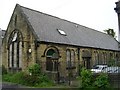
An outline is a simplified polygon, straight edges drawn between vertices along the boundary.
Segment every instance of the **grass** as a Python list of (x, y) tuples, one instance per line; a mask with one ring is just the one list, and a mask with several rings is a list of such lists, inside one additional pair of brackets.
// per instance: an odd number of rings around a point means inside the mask
[(9, 82), (13, 84), (18, 84), (30, 87), (35, 88), (60, 88), (58, 89), (63, 88), (67, 88), (65, 89), (70, 88), (77, 88), (79, 87), (74, 85), (78, 85), (79, 81), (77, 81), (79, 80), (72, 82), (76, 84), (73, 85), (72, 83), (69, 87), (68, 83), (56, 84), (55, 84), (51, 81), (49, 81), (46, 77), (42, 78), (44, 77), (41, 78), (41, 82), (36, 84), (37, 85), (32, 85), (28, 83), (32, 78), (27, 78), (29, 79), (28, 82), (26, 82), (24, 81), (25, 77), (24, 79), (24, 73), (22, 72), (18, 72), (20, 73), (12, 74), (13, 73), (4, 74), (2, 78), (3, 80), (3, 82)]

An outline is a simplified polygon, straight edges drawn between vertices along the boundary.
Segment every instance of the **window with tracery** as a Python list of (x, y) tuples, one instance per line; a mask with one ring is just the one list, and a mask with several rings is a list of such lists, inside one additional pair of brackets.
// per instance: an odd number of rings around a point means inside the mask
[(11, 68), (21, 68), (22, 66), (22, 40), (20, 39), (22, 39), (21, 35), (18, 31), (14, 31), (14, 33), (13, 31), (9, 39), (8, 44), (8, 67)]

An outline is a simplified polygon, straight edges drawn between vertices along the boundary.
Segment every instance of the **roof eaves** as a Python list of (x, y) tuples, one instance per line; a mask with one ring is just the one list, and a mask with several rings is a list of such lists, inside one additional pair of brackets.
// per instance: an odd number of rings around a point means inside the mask
[(38, 43), (42, 44), (40, 43), (44, 44), (49, 44), (47, 43), (51, 44), (55, 44), (64, 45), (77, 47), (86, 48), (90, 48), (103, 50), (114, 51), (118, 51), (119, 53), (120, 50), (115, 50), (111, 49), (101, 48), (100, 47), (98, 48), (96, 47), (84, 46), (75, 45), (62, 43), (51, 42), (45, 41), (37, 41), (37, 43)]

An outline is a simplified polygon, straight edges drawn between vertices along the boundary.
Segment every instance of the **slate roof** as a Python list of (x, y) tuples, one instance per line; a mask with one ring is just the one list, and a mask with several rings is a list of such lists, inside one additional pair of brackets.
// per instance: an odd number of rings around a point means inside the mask
[[(61, 19), (57, 17), (46, 14), (38, 11), (34, 10), (21, 6), (19, 6), (27, 19), (28, 19), (28, 21), (32, 27), (34, 31), (37, 36), (38, 41), (50, 42), (54, 43), (65, 44), (78, 46), (89, 47), (105, 49), (114, 50), (119, 50), (118, 47), (118, 42), (112, 37), (106, 34), (95, 30), (78, 24), (65, 20)], [(61, 35), (58, 31), (57, 29), (59, 29), (63, 30), (66, 34), (67, 35)]]

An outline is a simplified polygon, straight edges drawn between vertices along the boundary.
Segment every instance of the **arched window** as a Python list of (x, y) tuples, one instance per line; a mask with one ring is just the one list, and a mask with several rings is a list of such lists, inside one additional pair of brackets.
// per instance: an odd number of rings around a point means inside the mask
[(21, 41), (22, 38), (21, 33), (17, 32), (19, 31), (16, 31), (12, 32), (12, 33), (9, 39), (8, 44), (8, 67), (11, 68), (21, 68), (22, 66), (22, 39)]
[(71, 66), (74, 67), (75, 65), (75, 53), (73, 49), (71, 52)]
[(67, 56), (66, 54), (67, 62), (67, 67), (70, 67), (71, 65), (71, 59), (70, 50), (67, 50), (66, 52)]

